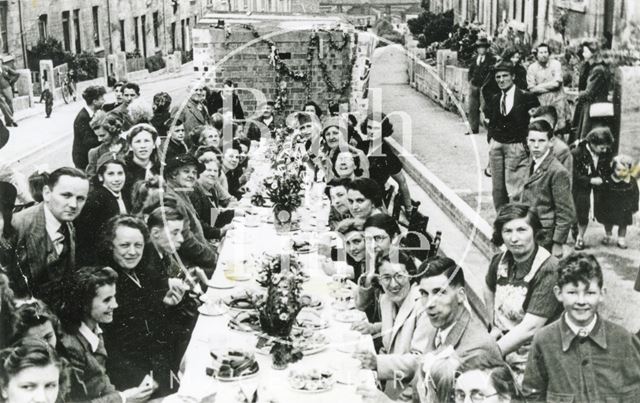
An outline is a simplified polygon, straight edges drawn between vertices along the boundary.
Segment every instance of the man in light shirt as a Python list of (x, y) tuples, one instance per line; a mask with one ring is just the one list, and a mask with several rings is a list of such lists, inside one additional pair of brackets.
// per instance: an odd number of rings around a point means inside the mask
[(527, 83), (530, 92), (537, 95), (541, 105), (550, 105), (555, 107), (557, 114), (557, 129), (560, 130), (564, 128), (567, 120), (566, 113), (566, 95), (563, 88), (563, 79), (561, 63), (558, 60), (550, 59), (550, 52), (549, 47), (546, 43), (542, 43), (537, 46), (536, 61), (529, 66), (527, 70)]

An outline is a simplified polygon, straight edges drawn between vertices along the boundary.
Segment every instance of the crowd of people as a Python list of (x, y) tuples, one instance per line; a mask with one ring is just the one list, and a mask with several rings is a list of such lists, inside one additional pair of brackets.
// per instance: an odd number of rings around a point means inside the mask
[[(566, 256), (571, 249), (566, 245), (572, 232), (575, 250), (585, 250), (584, 236), (591, 214), (591, 200), (593, 195), (593, 215), (606, 229), (601, 243), (627, 249), (626, 229), (632, 222), (632, 216), (638, 209), (637, 165), (628, 155), (616, 154), (618, 142), (614, 135), (613, 104), (608, 100), (613, 81), (610, 71), (594, 42), (583, 42), (579, 54), (583, 62), (580, 72), (575, 110), (572, 117), (564, 86), (564, 80), (561, 63), (550, 55), (550, 46), (543, 42), (535, 47), (535, 60), (526, 67), (522, 65), (523, 54), (519, 50), (509, 49), (498, 58), (489, 52), (490, 42), (484, 37), (476, 42), (477, 55), (469, 70), (469, 121), (472, 134), (479, 132), (481, 108), (488, 132), (489, 150), (489, 165), (484, 173), (492, 178), (492, 197), (496, 211), (506, 204), (515, 201), (529, 204), (536, 209), (547, 235), (544, 245), (557, 257)], [(613, 227), (618, 227), (617, 236), (613, 235)]]
[[(218, 248), (235, 218), (249, 210), (237, 201), (254, 190), (246, 188), (253, 170), (250, 158), (252, 148), (284, 132), (294, 137), (314, 180), (326, 183), (325, 192), (330, 202), (329, 228), (341, 237), (346, 271), (336, 248), (320, 247), (321, 267), (327, 274), (347, 275), (355, 284), (355, 306), (366, 314), (366, 320), (353, 324), (353, 330), (373, 336), (376, 352), (355, 352), (363, 368), (376, 372), (378, 387), (359, 386), (357, 391), (368, 401), (467, 402), (550, 401), (638, 401), (640, 397), (640, 339), (597, 313), (605, 291), (601, 266), (593, 256), (579, 252), (562, 258), (562, 247), (572, 229), (580, 237), (586, 229), (591, 189), (611, 186), (612, 193), (597, 193), (595, 215), (606, 222), (607, 242), (612, 242), (612, 226), (619, 225), (618, 245), (623, 247), (624, 233), (633, 206), (628, 157), (610, 157), (611, 133), (607, 128), (591, 129), (576, 149), (561, 148), (553, 133), (560, 118), (553, 105), (540, 106), (536, 96), (513, 87), (514, 67), (504, 62), (495, 68), (495, 82), (503, 94), (487, 102), (497, 217), (494, 224), (494, 243), (505, 248), (491, 259), (485, 281), (486, 323), (469, 308), (464, 270), (453, 260), (433, 251), (426, 258), (415, 250), (402, 250), (408, 234), (399, 221), (419, 217), (404, 176), (403, 165), (385, 139), (394, 132), (390, 121), (383, 113), (370, 113), (360, 120), (354, 115), (341, 116), (331, 107), (326, 117), (318, 103), (310, 101), (288, 119), (276, 115), (273, 101), (260, 106), (257, 115), (247, 119), (231, 81), (218, 93), (197, 82), (192, 84), (184, 107), (176, 107), (168, 93), (154, 94), (152, 107), (143, 103), (136, 83), (116, 83), (116, 103), (104, 104), (104, 87), (88, 87), (82, 95), (86, 104), (74, 120), (73, 166), (31, 173), (25, 185), (18, 172), (2, 173), (11, 180), (0, 182), (0, 348), (0, 401), (8, 403), (72, 401), (142, 402), (175, 393), (187, 346), (198, 316), (199, 297), (217, 266)], [(398, 196), (388, 198), (390, 182)], [(526, 176), (513, 178), (523, 165)], [(616, 209), (601, 208), (606, 203), (616, 203)], [(629, 209), (620, 208), (621, 201), (628, 200)]]

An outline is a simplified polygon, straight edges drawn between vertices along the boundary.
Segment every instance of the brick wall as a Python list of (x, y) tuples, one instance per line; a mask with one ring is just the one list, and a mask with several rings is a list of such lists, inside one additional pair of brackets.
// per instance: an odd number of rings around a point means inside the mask
[[(268, 45), (262, 42), (240, 49), (243, 45), (255, 39), (250, 31), (234, 30), (230, 37), (226, 39), (223, 30), (211, 30), (212, 50), (216, 61), (220, 61), (227, 56), (231, 57), (219, 66), (215, 79), (216, 86), (221, 86), (224, 80), (230, 79), (240, 87), (260, 89), (269, 99), (275, 99), (276, 95), (275, 84), (276, 74), (269, 62), (270, 49)], [(290, 53), (291, 59), (282, 61), (293, 71), (306, 73), (308, 68), (307, 59), (307, 48), (311, 31), (303, 30), (281, 34), (270, 38), (275, 42), (280, 54)], [(345, 69), (349, 69), (349, 78), (351, 73), (351, 45), (340, 51), (330, 50), (326, 38), (329, 33), (321, 32), (319, 34), (322, 39), (323, 61), (328, 65), (328, 71), (332, 81), (337, 84), (341, 83), (345, 76)], [(329, 102), (345, 103), (349, 101), (349, 88), (344, 93), (330, 92), (323, 79), (316, 54), (313, 61), (310, 99), (314, 100), (326, 111)], [(303, 81), (295, 81), (290, 78), (284, 78), (287, 84), (288, 101), (283, 112), (299, 110), (308, 99)], [(238, 91), (245, 111), (253, 112), (256, 107), (256, 100), (246, 91)], [(342, 33), (332, 32), (334, 42), (342, 44)], [(263, 35), (267, 32), (258, 25), (257, 29)]]

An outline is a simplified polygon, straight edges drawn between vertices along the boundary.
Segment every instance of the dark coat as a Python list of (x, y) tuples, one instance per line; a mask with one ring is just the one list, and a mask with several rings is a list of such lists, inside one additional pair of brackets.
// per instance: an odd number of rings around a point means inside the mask
[(516, 87), (514, 96), (513, 107), (505, 117), (500, 113), (500, 105), (502, 93), (495, 94), (485, 105), (484, 113), (489, 121), (488, 128), (488, 137), (502, 143), (524, 143), (528, 132), (528, 127), (530, 119), (529, 110), (540, 105), (537, 96), (528, 92), (523, 91)]
[[(18, 234), (17, 246), (18, 266), (22, 269), (22, 273), (14, 273), (10, 276), (10, 280), (15, 280), (15, 284), (25, 284), (21, 276), (26, 276), (29, 290), (14, 290), (20, 298), (32, 293), (33, 297), (42, 299), (46, 303), (57, 302), (60, 280), (67, 275), (76, 267), (75, 260), (76, 249), (75, 238), (75, 231), (72, 223), (67, 223), (69, 231), (69, 249), (66, 259), (61, 260), (46, 230), (44, 210), (44, 203), (40, 203), (14, 215), (12, 223)], [(29, 291), (30, 289), (31, 293), (23, 294)]]
[(162, 113), (156, 113), (154, 110), (154, 114), (151, 119), (150, 123), (156, 130), (160, 138), (164, 138), (168, 136), (169, 126), (165, 123), (171, 118), (171, 114), (168, 110)]
[(72, 149), (72, 159), (75, 166), (79, 169), (84, 170), (88, 164), (88, 154), (91, 149), (98, 146), (100, 144), (98, 139), (90, 125), (91, 118), (87, 110), (83, 107), (79, 112), (76, 117), (73, 125), (74, 137)]
[(117, 117), (122, 123), (122, 131), (124, 132), (128, 130), (133, 126), (133, 122), (129, 114), (128, 110), (128, 106), (122, 103), (116, 107), (109, 112), (108, 113), (109, 115)]
[(164, 155), (163, 161), (168, 161), (173, 157), (178, 155), (190, 153), (188, 147), (185, 143), (179, 143), (175, 141), (168, 136), (164, 141), (160, 147), (160, 153), (163, 153)]
[(592, 119), (589, 115), (590, 106), (594, 103), (603, 102), (607, 102), (609, 92), (612, 87), (612, 78), (607, 66), (603, 63), (592, 64), (586, 63), (582, 66), (580, 75), (579, 82), (585, 88), (579, 88), (580, 91), (578, 96), (572, 124), (575, 130), (572, 135), (569, 141), (571, 143), (576, 140), (584, 139), (593, 127), (593, 123)]
[(468, 74), (468, 81), (473, 85), (477, 87), (481, 87), (486, 84), (489, 79), (492, 78), (493, 67), (496, 62), (494, 55), (487, 51), (484, 56), (484, 61), (479, 65), (477, 65), (477, 59), (478, 55), (476, 54), (472, 60), (472, 62), (469, 67)]
[(598, 167), (594, 166), (586, 141), (581, 141), (571, 152), (573, 159), (573, 185), (572, 189), (574, 196), (579, 195), (589, 195), (593, 187), (590, 182), (591, 178), (599, 177), (604, 180), (611, 175), (611, 166), (612, 154), (608, 152), (598, 157)]
[[(216, 113), (223, 108), (223, 99), (220, 91), (216, 92), (209, 92), (205, 101), (206, 106), (209, 112), (209, 115)], [(241, 103), (237, 94), (234, 92), (232, 96), (232, 112), (234, 120), (244, 120), (245, 117)]]
[[(94, 176), (97, 172), (97, 162), (100, 157), (106, 153), (110, 151), (111, 144), (102, 143), (98, 146), (91, 149), (88, 154), (88, 164), (85, 170), (86, 174), (90, 177)], [(116, 154), (118, 158), (124, 159), (129, 150), (127, 141), (121, 138), (115, 141), (121, 145), (120, 151)]]
[(12, 87), (18, 80), (20, 76), (14, 69), (6, 65), (2, 65), (2, 71), (0, 74), (0, 90), (4, 90)]
[(106, 368), (107, 352), (104, 346), (99, 346), (97, 350), (93, 352), (91, 346), (84, 336), (78, 332), (73, 335), (64, 334), (59, 342), (60, 349), (70, 365), (70, 376), (71, 390), (67, 397), (69, 401), (87, 402), (94, 403), (120, 403), (121, 399), (120, 395), (110, 380), (106, 372)]
[[(571, 186), (570, 174), (558, 160), (550, 152), (541, 163), (537, 170), (525, 179), (522, 191), (514, 197), (514, 201), (525, 203), (533, 207), (537, 212), (543, 228), (548, 231), (545, 245), (551, 242), (561, 244), (566, 243), (569, 232), (575, 220), (575, 209), (573, 199), (570, 192)], [(529, 173), (533, 167), (533, 159), (531, 158), (529, 164)]]
[[(111, 218), (120, 214), (118, 203), (116, 197), (108, 190), (104, 186), (98, 185), (90, 192), (86, 202), (80, 214), (75, 220), (75, 224), (77, 236), (77, 248), (78, 254), (77, 259), (80, 264), (87, 264), (96, 263), (95, 251), (101, 235), (103, 231), (103, 225)], [(130, 211), (131, 205), (127, 197), (122, 197), (128, 212)]]
[[(129, 201), (131, 201), (131, 194), (135, 184), (137, 182), (145, 179), (146, 173), (146, 169), (135, 163), (133, 159), (133, 153), (129, 152), (125, 157), (125, 168), (126, 179), (125, 186), (122, 192)], [(155, 152), (152, 158), (153, 164), (150, 171), (155, 175), (159, 175), (160, 171), (160, 163)]]
[(255, 122), (251, 122), (246, 130), (246, 136), (251, 140), (255, 141), (259, 141), (263, 136), (262, 131), (266, 126), (269, 131), (269, 136), (264, 138), (271, 138), (273, 133), (276, 128), (276, 119), (275, 115), (268, 125), (264, 123), (264, 118), (265, 117), (261, 116), (257, 118), (256, 117)]

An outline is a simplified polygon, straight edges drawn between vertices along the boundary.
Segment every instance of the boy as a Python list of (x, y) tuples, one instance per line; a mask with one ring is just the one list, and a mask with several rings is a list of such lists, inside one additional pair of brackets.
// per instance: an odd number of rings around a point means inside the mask
[(524, 378), (523, 387), (529, 401), (618, 402), (640, 402), (640, 340), (621, 327), (601, 317), (597, 312), (598, 306), (604, 299), (603, 277), (601, 267), (593, 255), (579, 253), (570, 256), (560, 262), (558, 269), (558, 280), (554, 290), (557, 299), (563, 304), (565, 312), (560, 319), (540, 330), (534, 337)]
[(183, 120), (170, 118), (165, 124), (169, 132), (164, 144), (161, 145), (161, 150), (164, 154), (164, 161), (167, 161), (178, 155), (187, 154), (189, 150), (185, 142), (185, 130)]

